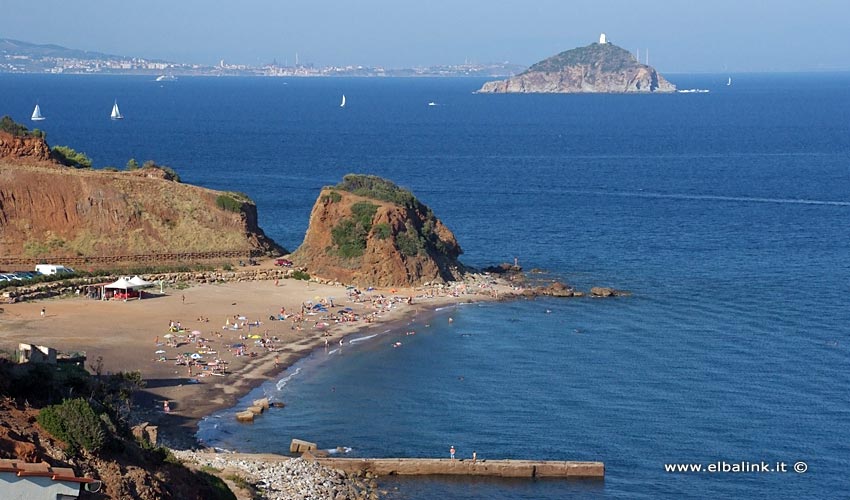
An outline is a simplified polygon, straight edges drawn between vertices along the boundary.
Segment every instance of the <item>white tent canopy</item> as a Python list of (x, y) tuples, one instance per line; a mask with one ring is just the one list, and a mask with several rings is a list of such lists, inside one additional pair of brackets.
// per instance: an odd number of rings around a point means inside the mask
[(123, 290), (134, 289), (134, 285), (129, 281), (123, 277), (110, 284), (104, 285), (104, 289), (121, 289)]
[[(106, 290), (119, 290), (123, 291), (125, 295), (132, 290), (134, 291), (151, 284), (141, 279), (137, 276), (132, 279), (138, 279), (137, 283), (145, 283), (143, 284), (134, 284), (132, 280), (122, 277), (110, 284), (103, 285), (103, 289), (101, 295), (102, 300), (106, 300)], [(143, 298), (141, 292), (138, 297), (139, 299)]]
[(143, 287), (152, 286), (154, 283), (146, 281), (137, 275), (129, 279), (128, 282), (136, 288), (141, 288)]

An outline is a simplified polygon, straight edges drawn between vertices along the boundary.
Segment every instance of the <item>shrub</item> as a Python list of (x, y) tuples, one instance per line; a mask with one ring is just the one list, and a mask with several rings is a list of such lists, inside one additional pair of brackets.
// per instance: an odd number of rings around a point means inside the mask
[(23, 125), (15, 122), (12, 118), (5, 114), (0, 120), (0, 130), (8, 133), (14, 136), (36, 136), (35, 131), (31, 132)]
[(336, 249), (336, 254), (344, 258), (352, 258), (361, 256), (366, 247), (367, 239), (369, 233), (372, 227), (372, 221), (377, 210), (378, 206), (370, 202), (363, 201), (353, 204), (351, 208), (352, 217), (343, 219), (335, 226), (331, 229), (332, 241)]
[(354, 194), (379, 200), (393, 203), (408, 207), (413, 207), (417, 208), (422, 205), (411, 192), (398, 186), (390, 181), (377, 176), (357, 174), (349, 174), (344, 176), (343, 181), (335, 187), (338, 189), (350, 192)]
[(352, 204), (351, 211), (357, 224), (364, 227), (368, 233), (371, 228), (373, 218), (377, 211), (378, 206), (372, 203), (363, 201)]
[(414, 256), (418, 254), (420, 249), (419, 240), (415, 235), (409, 232), (402, 232), (396, 238), (396, 245), (401, 253), (406, 256)]
[(241, 212), (243, 203), (235, 198), (231, 193), (220, 194), (216, 199), (216, 206), (221, 209), (226, 211), (235, 212)]
[(363, 231), (362, 227), (357, 225), (352, 219), (347, 218), (342, 220), (331, 229), (332, 241), (336, 249), (338, 255), (345, 258), (352, 258), (361, 256), (366, 247), (366, 239), (368, 232)]
[(341, 201), (342, 197), (337, 191), (332, 191), (326, 194), (321, 197), (321, 201), (325, 203), (329, 202), (334, 203)]
[(127, 163), (125, 167), (127, 171), (131, 171), (139, 169), (139, 165), (135, 158), (131, 158)]
[(158, 166), (158, 167), (169, 175), (170, 179), (176, 182), (181, 182), (181, 179), (179, 175), (175, 170), (170, 167), (166, 166), (162, 165), (164, 166)]
[[(181, 182), (181, 179), (179, 175), (175, 170), (170, 167), (163, 165), (158, 165), (155, 161), (151, 160), (147, 160), (142, 164), (141, 169), (149, 169), (153, 168), (161, 170), (167, 174), (166, 177), (167, 180), (171, 180), (177, 182)], [(131, 159), (127, 165), (127, 170), (134, 170), (134, 168), (131, 168), (131, 163), (137, 166), (135, 159)]]
[(374, 226), (373, 231), (377, 239), (382, 240), (386, 239), (390, 237), (392, 232), (389, 223), (381, 223)]
[(76, 168), (92, 168), (92, 160), (82, 152), (78, 152), (67, 146), (53, 146), (52, 152), (58, 161), (64, 165)]
[(310, 275), (306, 272), (299, 270), (295, 270), (291, 275), (292, 278), (298, 280), (310, 281)]
[(103, 423), (85, 399), (79, 398), (67, 400), (60, 404), (46, 407), (41, 410), (37, 418), (39, 424), (49, 433), (56, 438), (66, 443), (67, 447), (66, 451), (75, 455), (81, 450), (95, 455), (103, 446), (106, 438), (106, 434), (103, 427)]

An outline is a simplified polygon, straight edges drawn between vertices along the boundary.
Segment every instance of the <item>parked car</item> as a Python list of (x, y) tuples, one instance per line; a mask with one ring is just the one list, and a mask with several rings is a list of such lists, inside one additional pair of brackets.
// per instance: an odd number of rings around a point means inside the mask
[(73, 274), (74, 270), (70, 268), (60, 265), (43, 264), (39, 264), (35, 266), (35, 271), (43, 275), (64, 274)]
[(277, 258), (274, 263), (276, 266), (291, 267), (292, 267), (293, 263), (292, 261), (284, 258)]

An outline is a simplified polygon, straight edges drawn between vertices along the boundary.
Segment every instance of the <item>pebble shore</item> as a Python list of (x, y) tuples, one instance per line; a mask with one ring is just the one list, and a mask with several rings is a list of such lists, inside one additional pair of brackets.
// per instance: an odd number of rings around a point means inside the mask
[(200, 453), (189, 451), (172, 450), (175, 456), (184, 461), (220, 470), (226, 475), (231, 471), (255, 486), (263, 498), (271, 500), (376, 500), (381, 497), (375, 477), (369, 474), (347, 474), (301, 458), (294, 458), (272, 461), (252, 460), (228, 456), (228, 453)]

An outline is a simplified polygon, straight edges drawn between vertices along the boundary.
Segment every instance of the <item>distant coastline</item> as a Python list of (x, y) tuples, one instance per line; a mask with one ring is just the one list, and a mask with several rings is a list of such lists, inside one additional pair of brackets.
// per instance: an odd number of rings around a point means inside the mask
[(346, 65), (340, 66), (317, 66), (311, 63), (280, 64), (276, 60), (258, 65), (234, 64), (222, 60), (215, 65), (176, 62), (140, 57), (131, 57), (84, 51), (53, 45), (40, 45), (16, 40), (0, 39), (0, 74), (89, 74), (112, 75), (146, 75), (155, 78), (162, 76), (173, 77), (206, 76), (323, 77), (331, 76), (354, 77), (504, 77), (525, 71), (525, 66), (507, 63), (471, 63), (405, 68), (385, 68), (381, 66)]

